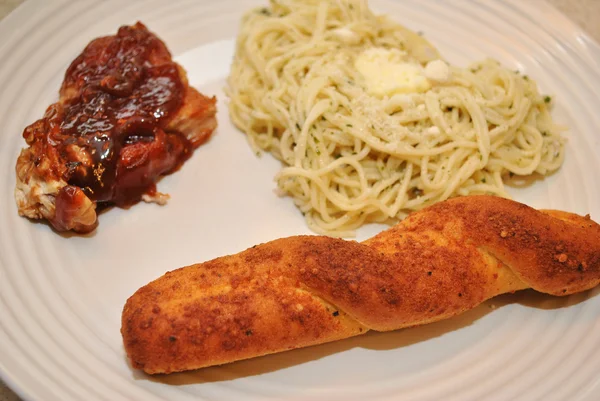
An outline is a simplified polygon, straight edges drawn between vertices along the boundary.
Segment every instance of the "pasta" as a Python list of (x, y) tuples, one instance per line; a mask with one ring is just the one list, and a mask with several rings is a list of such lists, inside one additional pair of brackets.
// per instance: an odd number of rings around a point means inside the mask
[[(563, 161), (565, 140), (550, 114), (551, 98), (540, 94), (535, 81), (516, 71), (511, 71), (488, 59), (464, 68), (449, 65), (443, 61), (436, 49), (421, 36), (383, 16), (374, 15), (363, 0), (274, 0), (269, 7), (249, 11), (243, 18), (227, 88), (230, 116), (234, 124), (246, 134), (251, 147), (259, 154), (265, 150), (284, 163), (276, 178), (279, 194), (292, 196), (312, 231), (333, 236), (351, 236), (363, 224), (401, 219), (409, 213), (450, 197), (485, 193), (509, 198), (503, 183), (509, 175), (548, 174), (558, 169)], [(391, 64), (382, 63), (383, 58), (392, 60)], [(372, 73), (373, 65), (382, 70)]]

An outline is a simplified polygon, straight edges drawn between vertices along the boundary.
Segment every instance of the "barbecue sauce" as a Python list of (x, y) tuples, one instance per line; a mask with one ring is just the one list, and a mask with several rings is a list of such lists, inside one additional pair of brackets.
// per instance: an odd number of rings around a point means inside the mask
[(181, 133), (164, 131), (169, 119), (182, 105), (185, 88), (176, 65), (162, 42), (140, 23), (132, 27), (122, 26), (116, 35), (97, 39), (91, 42), (67, 70), (61, 91), (62, 109), (46, 115), (46, 132), (48, 144), (55, 147), (64, 163), (63, 179), (70, 185), (78, 186), (92, 200), (105, 205), (129, 206), (139, 201), (144, 193), (152, 193), (157, 178), (178, 168), (191, 155), (193, 148), (189, 140)]

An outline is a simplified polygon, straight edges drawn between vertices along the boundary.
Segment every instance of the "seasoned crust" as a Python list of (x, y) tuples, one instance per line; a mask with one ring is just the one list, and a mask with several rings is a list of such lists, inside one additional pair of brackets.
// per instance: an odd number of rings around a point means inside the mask
[[(206, 361), (210, 364), (219, 364), (287, 349), (297, 348), (347, 337), (367, 331), (361, 325), (343, 314), (333, 316), (337, 309), (302, 288), (281, 269), (270, 270), (269, 256), (247, 267), (243, 258), (221, 258), (205, 263), (200, 270), (197, 265), (168, 273), (161, 279), (139, 290), (127, 303), (124, 310), (122, 331), (133, 365), (150, 373), (165, 373), (189, 369), (189, 360)], [(263, 253), (264, 249), (257, 248), (258, 253)]]
[(379, 331), (392, 330), (441, 320), (461, 313), (496, 295), (528, 288), (556, 295), (566, 295), (592, 288), (600, 283), (600, 226), (586, 217), (555, 211), (538, 211), (507, 199), (485, 196), (470, 196), (446, 201), (415, 213), (396, 226), (362, 243), (320, 236), (301, 236), (285, 238), (259, 245), (237, 254), (175, 270), (139, 289), (127, 302), (123, 310), (121, 330), (126, 351), (134, 366), (150, 373), (165, 373), (199, 368), (330, 341), (363, 333), (370, 329)]
[[(480, 252), (487, 252), (511, 268), (515, 275), (528, 286), (538, 291), (554, 295), (566, 295), (586, 290), (595, 287), (600, 281), (600, 226), (588, 216), (580, 216), (562, 211), (546, 210), (537, 211), (529, 206), (500, 198), (487, 196), (479, 196), (454, 199), (431, 206), (426, 213), (416, 213), (408, 218), (402, 225), (392, 228), (392, 233), (396, 230), (414, 232), (421, 237), (428, 227), (442, 228), (444, 236), (455, 236), (461, 242), (468, 242), (476, 245)], [(365, 243), (371, 246), (383, 233)]]

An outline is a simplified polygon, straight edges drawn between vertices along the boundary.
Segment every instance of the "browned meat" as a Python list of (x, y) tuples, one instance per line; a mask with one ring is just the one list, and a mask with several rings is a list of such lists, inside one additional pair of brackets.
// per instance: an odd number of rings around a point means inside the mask
[(20, 215), (36, 219), (46, 219), (59, 231), (89, 232), (97, 226), (96, 208), (100, 205), (130, 206), (142, 200), (164, 203), (167, 197), (156, 192), (155, 183), (160, 176), (177, 170), (191, 155), (193, 150), (208, 139), (217, 125), (215, 98), (207, 98), (188, 85), (185, 71), (172, 58), (164, 43), (139, 22), (135, 25), (121, 27), (116, 35), (99, 38), (92, 41), (67, 69), (61, 89), (59, 101), (48, 108), (43, 118), (27, 127), (23, 135), (29, 147), (21, 152), (16, 164), (17, 182), (15, 194)]

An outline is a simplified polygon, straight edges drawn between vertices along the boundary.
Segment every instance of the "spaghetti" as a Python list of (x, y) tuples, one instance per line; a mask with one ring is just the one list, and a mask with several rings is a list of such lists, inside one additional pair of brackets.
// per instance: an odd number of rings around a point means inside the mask
[[(493, 60), (486, 60), (464, 68), (446, 65), (447, 77), (427, 77), (428, 66), (441, 58), (435, 48), (420, 36), (385, 17), (373, 15), (365, 1), (328, 0), (290, 1), (271, 1), (271, 7), (249, 11), (243, 18), (227, 89), (231, 119), (246, 135), (254, 151), (269, 151), (285, 165), (276, 177), (279, 193), (292, 197), (314, 232), (336, 236), (352, 236), (357, 228), (366, 223), (394, 220), (449, 197), (483, 193), (509, 197), (502, 182), (510, 175), (547, 174), (559, 168), (563, 161), (565, 141), (550, 115), (551, 98), (540, 94), (534, 80), (503, 67)], [(387, 52), (421, 73), (418, 87), (390, 93), (373, 88), (360, 65), (362, 55), (370, 51)]]

